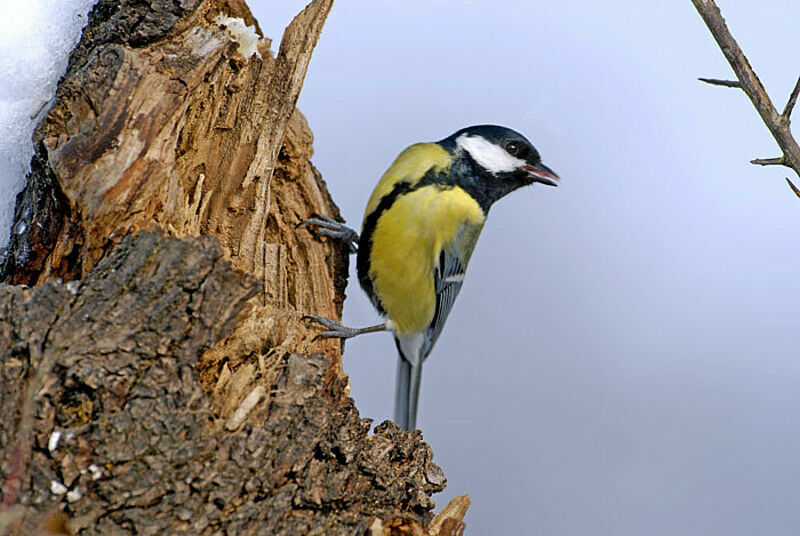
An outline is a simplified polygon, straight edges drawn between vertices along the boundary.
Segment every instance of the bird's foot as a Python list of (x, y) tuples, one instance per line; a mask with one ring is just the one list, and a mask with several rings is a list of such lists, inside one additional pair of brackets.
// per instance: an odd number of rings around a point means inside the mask
[(384, 331), (388, 329), (385, 323), (374, 326), (370, 326), (365, 328), (355, 328), (347, 327), (333, 320), (313, 315), (305, 315), (303, 319), (320, 325), (328, 329), (315, 336), (314, 340), (329, 338), (335, 338), (346, 339), (354, 337), (361, 334), (380, 331)]
[(313, 214), (311, 218), (304, 220), (297, 225), (297, 227), (304, 226), (314, 227), (317, 235), (326, 236), (345, 242), (348, 246), (350, 253), (356, 253), (359, 236), (355, 231), (344, 224), (324, 215)]

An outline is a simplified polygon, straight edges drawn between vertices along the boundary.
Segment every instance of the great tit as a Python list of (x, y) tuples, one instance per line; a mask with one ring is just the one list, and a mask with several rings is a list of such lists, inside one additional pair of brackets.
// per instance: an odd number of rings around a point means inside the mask
[(439, 142), (413, 144), (402, 152), (380, 179), (369, 199), (364, 216), (361, 234), (330, 218), (316, 216), (301, 223), (317, 227), (319, 234), (344, 240), (357, 255), (357, 271), (360, 284), (380, 314), (386, 319), (384, 323), (364, 328), (349, 328), (329, 319), (316, 316), (306, 317), (328, 328), (319, 337), (349, 338), (363, 333), (389, 330), (393, 332), (399, 355), (397, 373), (394, 421), (408, 431), (415, 429), (422, 366), (437, 340), (463, 283), (467, 265), (491, 206), (498, 200), (518, 188), (536, 183), (557, 187), (560, 177), (541, 162), (540, 154), (525, 137), (510, 128), (492, 125), (466, 127)]

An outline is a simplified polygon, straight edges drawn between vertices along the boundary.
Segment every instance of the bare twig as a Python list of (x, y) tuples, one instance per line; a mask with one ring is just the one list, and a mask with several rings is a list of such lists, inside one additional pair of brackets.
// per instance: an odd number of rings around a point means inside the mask
[(800, 198), (800, 189), (792, 183), (790, 179), (787, 176), (786, 180), (790, 188), (797, 197)]
[[(783, 165), (792, 169), (800, 176), (800, 149), (790, 130), (789, 117), (800, 92), (800, 78), (792, 92), (783, 114), (779, 114), (772, 103), (766, 91), (730, 32), (714, 0), (691, 0), (695, 7), (703, 19), (738, 78), (739, 86), (748, 96), (783, 152), (783, 157), (779, 159), (755, 159), (752, 163), (762, 165)], [(720, 85), (736, 86), (726, 84), (715, 84)]]
[(773, 165), (786, 165), (783, 157), (776, 157), (774, 158), (754, 159), (750, 161), (751, 164), (758, 165), (766, 166)]
[(796, 84), (787, 102), (785, 109), (781, 115), (788, 123), (794, 106), (797, 100), (798, 96), (800, 92), (800, 77), (799, 76)]
[(736, 81), (719, 79), (705, 78), (701, 77), (697, 79), (708, 84), (714, 85), (733, 88), (742, 88), (741, 84), (737, 79)]

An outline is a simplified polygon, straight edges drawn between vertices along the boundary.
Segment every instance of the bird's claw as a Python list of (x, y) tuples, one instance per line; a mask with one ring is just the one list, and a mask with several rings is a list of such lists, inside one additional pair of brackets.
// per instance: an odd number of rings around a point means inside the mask
[(306, 315), (301, 318), (305, 321), (310, 321), (321, 325), (328, 328), (343, 327), (341, 324), (331, 319), (326, 318), (315, 315)]
[(357, 244), (360, 236), (352, 229), (330, 217), (318, 214), (313, 214), (312, 217), (298, 223), (296, 227), (307, 226), (313, 226), (317, 235), (330, 237), (345, 242), (348, 246), (351, 254), (357, 252)]
[(316, 341), (320, 339), (333, 338), (339, 338), (344, 339), (352, 337), (358, 334), (359, 330), (347, 327), (333, 320), (314, 315), (305, 315), (302, 320), (314, 322), (321, 325), (328, 329), (316, 335), (312, 341)]

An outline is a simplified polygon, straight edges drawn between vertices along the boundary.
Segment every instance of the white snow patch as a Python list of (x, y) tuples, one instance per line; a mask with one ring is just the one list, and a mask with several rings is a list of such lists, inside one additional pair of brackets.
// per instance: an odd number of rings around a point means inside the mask
[(260, 38), (253, 25), (247, 26), (242, 18), (234, 18), (219, 13), (213, 20), (217, 24), (224, 27), (232, 40), (239, 44), (239, 50), (247, 60), (255, 54), (260, 58), (262, 57), (258, 49), (258, 45)]
[(3, 3), (3, 15), (0, 22), (0, 248), (7, 244), (16, 195), (23, 185), (33, 152), (31, 138), (36, 123), (41, 119), (54, 95), (58, 80), (66, 70), (68, 55), (79, 39), (81, 30), (87, 21), (87, 14), (97, 0), (16, 0)]

